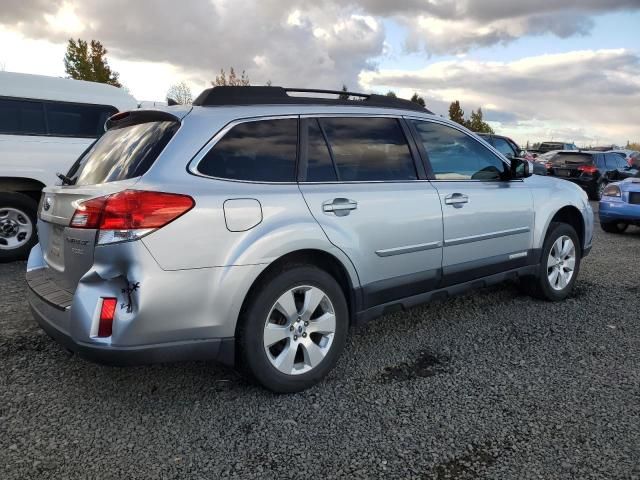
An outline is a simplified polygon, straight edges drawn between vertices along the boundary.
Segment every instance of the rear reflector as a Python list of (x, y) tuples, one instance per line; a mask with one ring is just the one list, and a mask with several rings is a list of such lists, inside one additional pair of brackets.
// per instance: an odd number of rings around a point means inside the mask
[(110, 243), (127, 240), (134, 240), (173, 221), (191, 209), (196, 204), (190, 196), (171, 193), (131, 190), (127, 190), (110, 195), (92, 199), (79, 203), (69, 225), (75, 228), (96, 229), (101, 231), (118, 232), (116, 234), (99, 235), (99, 243)]
[(112, 330), (113, 320), (115, 313), (117, 302), (117, 298), (103, 298), (102, 303), (99, 321), (98, 332), (97, 337), (110, 337), (112, 334)]

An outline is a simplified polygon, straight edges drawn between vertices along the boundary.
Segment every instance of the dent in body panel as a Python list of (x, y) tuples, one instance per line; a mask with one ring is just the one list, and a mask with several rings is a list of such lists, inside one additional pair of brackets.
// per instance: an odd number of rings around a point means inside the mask
[[(232, 337), (242, 303), (253, 281), (265, 267), (260, 265), (237, 266), (170, 271), (162, 270), (140, 241), (97, 247), (94, 266), (79, 282), (70, 313), (70, 335), (77, 341), (117, 346), (129, 346), (224, 337)], [(116, 309), (112, 336), (108, 338), (92, 338), (91, 332), (95, 330), (96, 313), (102, 297), (116, 297), (119, 304), (128, 302), (131, 295), (130, 308)], [(133, 290), (137, 282), (139, 287)]]

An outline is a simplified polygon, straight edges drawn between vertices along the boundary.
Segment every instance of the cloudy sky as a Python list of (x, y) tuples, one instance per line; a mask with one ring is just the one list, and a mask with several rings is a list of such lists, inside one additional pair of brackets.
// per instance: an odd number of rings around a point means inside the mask
[(254, 85), (271, 80), (274, 85), (339, 89), (343, 83), (353, 90), (384, 92), (390, 89), (407, 98), (416, 90), (434, 112), (446, 115), (449, 103), (457, 98), (467, 112), (481, 106), (496, 131), (509, 135), (522, 143), (548, 139), (574, 141), (579, 144), (640, 142), (640, 0), (314, 0), (109, 0), (3, 0), (0, 10), (0, 68), (9, 71), (64, 76), (63, 58), (67, 38), (99, 39), (109, 51), (110, 64), (138, 100), (163, 100), (171, 83), (187, 80), (196, 96), (222, 68), (245, 69)]

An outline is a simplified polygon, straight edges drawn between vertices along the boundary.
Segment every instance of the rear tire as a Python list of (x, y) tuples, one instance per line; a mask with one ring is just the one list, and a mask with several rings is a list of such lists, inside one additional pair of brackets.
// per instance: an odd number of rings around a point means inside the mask
[(601, 222), (601, 226), (602, 230), (608, 233), (618, 234), (622, 234), (628, 229), (629, 224), (622, 222), (607, 222), (605, 223)]
[(238, 336), (239, 358), (241, 365), (252, 377), (269, 390), (279, 393), (299, 392), (321, 381), (335, 365), (344, 347), (348, 330), (348, 308), (344, 294), (339, 284), (329, 273), (312, 266), (294, 265), (273, 274), (264, 279), (252, 291), (240, 320)]
[(604, 190), (608, 184), (606, 181), (602, 180), (598, 182), (593, 190), (590, 195), (591, 199), (596, 201), (600, 201), (602, 198)]
[(550, 224), (546, 238), (542, 249), (540, 262), (536, 276), (522, 279), (521, 284), (525, 293), (537, 298), (549, 301), (560, 301), (568, 297), (572, 291), (578, 276), (582, 252), (578, 236), (574, 228), (568, 224), (555, 222)]
[(38, 205), (36, 201), (23, 193), (0, 193), (0, 263), (26, 259), (31, 249), (37, 242), (36, 224), (37, 220), (36, 214)]

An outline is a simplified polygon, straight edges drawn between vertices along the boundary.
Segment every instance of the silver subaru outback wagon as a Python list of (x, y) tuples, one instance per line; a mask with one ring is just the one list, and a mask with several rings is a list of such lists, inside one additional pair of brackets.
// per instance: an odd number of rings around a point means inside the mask
[(288, 95), (294, 91), (276, 87), (217, 87), (203, 91), (192, 106), (124, 112), (109, 119), (106, 133), (79, 158), (58, 186), (45, 188), (39, 207), (39, 244), (32, 249), (27, 268), (29, 300), (35, 319), (47, 333), (69, 349), (102, 363), (127, 364), (210, 359), (239, 365), (264, 386), (276, 392), (300, 391), (320, 381), (335, 365), (343, 349), (349, 325), (445, 296), (515, 278), (530, 295), (553, 301), (566, 299), (576, 282), (581, 260), (591, 249), (594, 216), (583, 191), (572, 183), (530, 174), (526, 161), (506, 158), (471, 132), (410, 102), (374, 95), (348, 100)]

